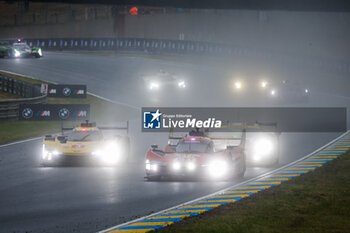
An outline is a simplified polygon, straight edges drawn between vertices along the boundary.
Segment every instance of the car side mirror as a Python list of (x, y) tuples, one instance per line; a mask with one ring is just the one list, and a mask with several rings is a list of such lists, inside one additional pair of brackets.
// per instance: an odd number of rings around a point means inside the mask
[(150, 146), (152, 147), (151, 148), (154, 150), (158, 149), (158, 145), (154, 144)]
[(67, 137), (65, 136), (57, 136), (57, 140), (61, 143), (63, 144), (67, 142)]

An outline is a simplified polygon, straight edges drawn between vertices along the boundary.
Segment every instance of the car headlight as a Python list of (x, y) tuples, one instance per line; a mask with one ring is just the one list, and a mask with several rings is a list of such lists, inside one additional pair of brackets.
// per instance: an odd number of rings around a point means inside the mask
[(113, 164), (118, 162), (120, 158), (120, 148), (118, 144), (114, 142), (111, 142), (107, 143), (103, 149), (104, 150), (98, 151), (100, 150), (95, 151), (95, 155), (99, 155), (103, 162), (110, 164)]
[(42, 52), (41, 48), (39, 48), (38, 53), (41, 57), (42, 56)]
[(173, 162), (172, 166), (173, 170), (177, 171), (181, 169), (182, 166), (180, 162), (178, 161), (174, 161), (176, 162)]
[(48, 155), (48, 150), (47, 152), (45, 144), (43, 144), (42, 151), (42, 158), (45, 159)]
[(44, 145), (43, 143), (42, 152), (42, 159), (47, 160), (52, 160), (53, 158), (54, 157), (62, 154), (63, 153), (57, 150), (50, 150), (46, 149), (45, 143)]
[(256, 156), (263, 156), (270, 155), (274, 150), (274, 145), (273, 141), (269, 138), (260, 138), (256, 140), (255, 139), (253, 146), (253, 154)]
[(56, 155), (60, 155), (61, 153), (59, 151), (55, 150), (51, 152), (53, 153), (51, 154)]
[(99, 149), (94, 150), (91, 154), (94, 156), (96, 156), (103, 162), (107, 164), (114, 164), (118, 162), (120, 158), (121, 154), (121, 152), (119, 144), (115, 142), (109, 142), (105, 144), (105, 146)]
[(151, 81), (149, 85), (149, 89), (152, 90), (158, 90), (160, 88), (160, 84), (159, 83), (155, 81)]
[(196, 164), (192, 161), (188, 162), (187, 161), (186, 166), (187, 170), (192, 171), (196, 169)]
[(222, 160), (213, 160), (209, 165), (209, 171), (211, 176), (214, 177), (220, 177), (226, 174), (228, 169), (228, 165), (226, 161)]
[(145, 166), (146, 170), (150, 171), (151, 170), (157, 172), (155, 171), (159, 171), (158, 170), (159, 165), (157, 163), (151, 162), (151, 161), (147, 159), (146, 162)]
[(150, 169), (153, 171), (157, 171), (158, 169), (158, 164), (151, 164)]
[(14, 55), (15, 57), (19, 57), (21, 54), (18, 50), (14, 49)]
[(145, 166), (146, 170), (151, 170), (151, 167), (150, 160), (146, 159)]
[(181, 88), (186, 88), (186, 85), (185, 81), (179, 81), (178, 83), (178, 87)]

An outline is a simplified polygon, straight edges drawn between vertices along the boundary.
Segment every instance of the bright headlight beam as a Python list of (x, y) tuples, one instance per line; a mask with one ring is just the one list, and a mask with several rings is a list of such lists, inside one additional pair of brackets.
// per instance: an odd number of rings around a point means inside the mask
[(175, 170), (180, 170), (181, 168), (181, 163), (179, 162), (175, 162), (172, 164), (172, 168)]
[(220, 177), (221, 177), (227, 173), (227, 162), (223, 160), (215, 160), (209, 164), (209, 171), (211, 176), (215, 178)]
[(187, 87), (186, 86), (185, 82), (183, 81), (179, 81), (178, 83), (178, 87), (183, 88)]
[(159, 89), (160, 86), (158, 82), (151, 82), (149, 86), (150, 90), (155, 90)]
[(273, 152), (274, 148), (273, 142), (268, 138), (260, 138), (255, 141), (253, 146), (254, 154), (256, 155), (260, 155), (264, 156), (269, 155)]
[(238, 81), (234, 83), (235, 88), (237, 89), (241, 89), (242, 85), (241, 82)]
[(59, 155), (61, 153), (59, 151), (55, 150), (51, 153), (54, 155)]
[(264, 88), (266, 88), (268, 84), (266, 81), (262, 81), (261, 83), (261, 87)]
[(276, 90), (274, 89), (272, 89), (270, 93), (273, 97), (274, 96), (276, 95)]
[(195, 170), (196, 166), (194, 162), (188, 162), (186, 165), (187, 169), (191, 171)]
[(151, 164), (150, 168), (152, 169), (150, 170), (157, 171), (158, 169), (158, 165), (156, 164)]
[(46, 149), (45, 144), (43, 144), (42, 151), (42, 158), (45, 159), (46, 159), (47, 155), (48, 155), (48, 151)]
[(95, 155), (98, 155), (104, 163), (110, 164), (114, 164), (118, 162), (120, 158), (120, 149), (118, 144), (114, 142), (110, 142), (105, 145), (105, 147), (100, 151), (95, 151)]
[(14, 55), (15, 57), (19, 57), (21, 55), (19, 51), (15, 49), (14, 51)]

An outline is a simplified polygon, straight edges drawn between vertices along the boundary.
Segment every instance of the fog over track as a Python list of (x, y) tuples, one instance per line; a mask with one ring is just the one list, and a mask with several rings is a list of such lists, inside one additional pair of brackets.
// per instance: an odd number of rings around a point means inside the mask
[[(131, 120), (132, 160), (128, 165), (116, 167), (91, 167), (87, 166), (71, 167), (41, 167), (38, 162), (41, 146), (40, 139), (0, 147), (0, 232), (93, 232), (203, 196), (242, 181), (243, 180), (213, 182), (209, 181), (176, 181), (148, 182), (144, 181), (144, 154), (151, 143), (165, 144), (167, 135), (163, 133), (152, 134), (140, 133), (140, 123), (137, 115)], [(337, 96), (333, 93), (323, 93), (324, 86), (317, 82), (319, 75), (309, 76), (310, 71), (279, 69), (273, 64), (255, 61), (248, 64), (237, 59), (231, 64), (220, 64), (215, 62), (173, 58), (165, 60), (126, 56), (102, 56), (47, 52), (42, 59), (0, 59), (0, 69), (27, 75), (58, 83), (87, 84), (90, 92), (112, 100), (136, 107), (147, 106), (181, 106), (198, 107), (253, 106), (257, 107), (270, 106), (286, 106), (285, 103), (270, 103), (268, 99), (264, 99), (259, 91), (249, 89), (247, 85), (238, 93), (232, 87), (232, 80), (239, 78), (251, 83), (250, 88), (254, 85), (253, 79), (258, 79), (262, 76), (269, 76), (271, 80), (283, 79), (296, 80), (308, 76), (305, 82), (310, 91), (310, 101), (302, 106), (348, 107), (349, 99), (341, 93)], [(338, 133), (290, 133), (281, 135), (281, 165), (293, 161), (314, 150), (339, 135)], [(188, 84), (186, 89), (181, 90), (167, 86), (157, 92), (151, 92), (144, 81), (144, 77), (151, 77), (158, 73), (160, 69), (183, 78)], [(248, 168), (244, 179), (250, 179), (273, 168)], [(301, 106), (292, 100), (287, 106)], [(343, 83), (346, 77), (339, 77)]]

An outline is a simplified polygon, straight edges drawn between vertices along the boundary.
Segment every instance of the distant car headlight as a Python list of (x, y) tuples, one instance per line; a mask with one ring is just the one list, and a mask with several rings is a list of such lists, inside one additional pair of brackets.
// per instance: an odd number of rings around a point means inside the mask
[(211, 176), (214, 177), (221, 177), (226, 174), (228, 169), (228, 165), (226, 161), (222, 160), (213, 160), (209, 165), (209, 171)]
[(186, 85), (185, 81), (179, 81), (178, 83), (178, 87), (181, 88), (186, 88)]
[(42, 56), (42, 52), (41, 48), (39, 48), (38, 53), (41, 57)]
[(15, 57), (19, 57), (21, 54), (18, 50), (14, 49), (14, 55)]
[(266, 81), (262, 81), (260, 84), (262, 88), (266, 88), (268, 84)]
[(154, 81), (152, 81), (149, 85), (149, 89), (152, 90), (158, 90), (160, 88), (160, 84), (158, 82)]

